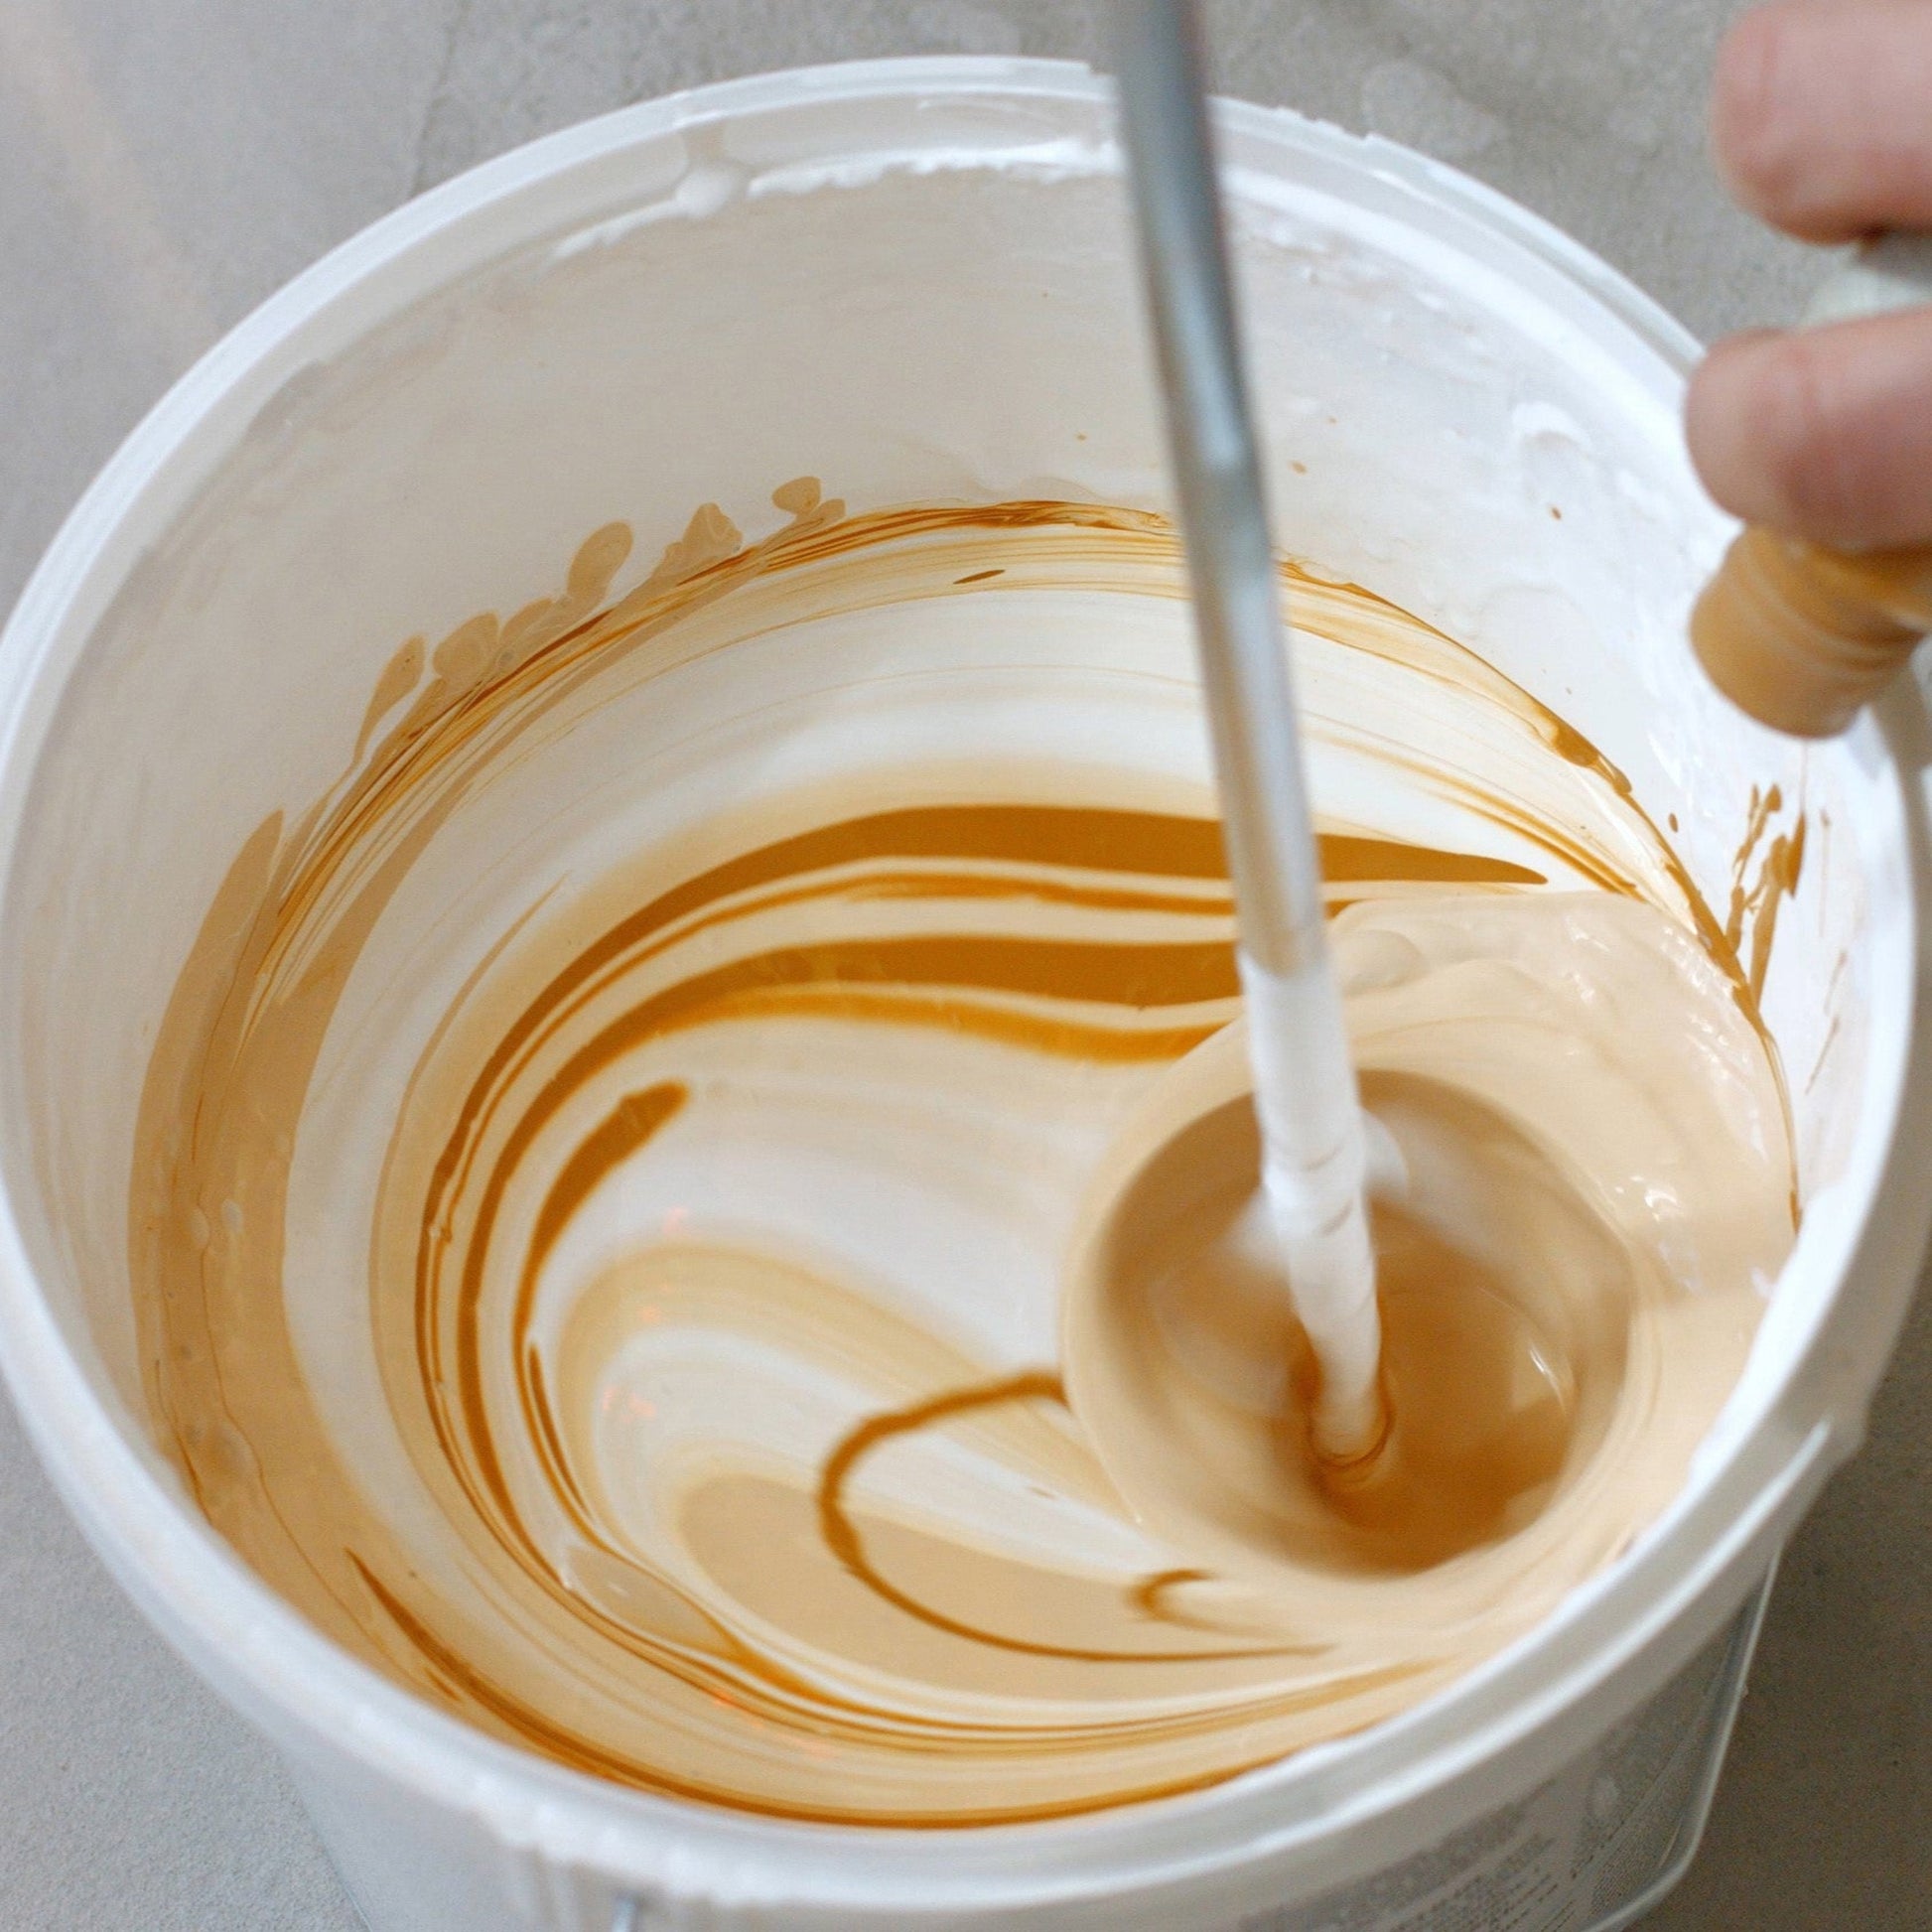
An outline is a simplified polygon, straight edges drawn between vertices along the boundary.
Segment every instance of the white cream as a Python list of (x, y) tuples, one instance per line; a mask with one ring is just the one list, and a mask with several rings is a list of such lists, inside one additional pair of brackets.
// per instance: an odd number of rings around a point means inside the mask
[[(777, 493), (792, 521), (752, 549), (709, 510), (643, 585), (586, 623), (624, 561), (627, 534), (606, 529), (581, 550), (563, 598), (400, 654), (364, 759), (294, 828), (268, 823), (239, 857), (181, 983), (151, 1068), (136, 1170), (133, 1262), (157, 1430), (209, 1518), (273, 1584), (351, 1650), (473, 1722), (572, 1763), (658, 1790), (794, 1816), (917, 1824), (1051, 1815), (1204, 1783), (1402, 1709), (1508, 1641), (1662, 1507), (1748, 1335), (1732, 1290), (1660, 1272), (1646, 1301), (1717, 1310), (1722, 1339), (1659, 1447), (1627, 1461), (1607, 1427), (1552, 1506), (1489, 1556), (1449, 1613), (1411, 1578), (1364, 1624), (1341, 1584), (1312, 1625), (1242, 1583), (1214, 1529), (1133, 1519), (1059, 1397), (1061, 1289), (1103, 1179), (1167, 1073), (1237, 1014), (1230, 905), (1208, 803), (1175, 546), (1158, 518), (1073, 503), (915, 508), (847, 518), (803, 480)], [(1532, 699), (1446, 638), (1363, 592), (1293, 582), (1328, 883), (1350, 932), (1478, 934), (1477, 954), (1509, 953), (1489, 896), (1592, 893), (1676, 943), (1727, 1000), (1735, 948), (1609, 766)], [(1759, 1158), (1782, 1216), (1781, 1110), (1755, 1034)]]

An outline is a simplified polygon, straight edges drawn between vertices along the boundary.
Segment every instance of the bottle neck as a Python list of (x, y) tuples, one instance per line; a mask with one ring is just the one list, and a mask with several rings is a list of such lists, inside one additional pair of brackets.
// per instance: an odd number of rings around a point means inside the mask
[(1845, 729), (1856, 714), (1895, 674), (1932, 622), (1932, 546), (1852, 555), (1835, 552), (1753, 526), (1740, 533), (1693, 612), (1692, 642), (1713, 682), (1746, 712), (1776, 729), (1802, 736), (1829, 736)]

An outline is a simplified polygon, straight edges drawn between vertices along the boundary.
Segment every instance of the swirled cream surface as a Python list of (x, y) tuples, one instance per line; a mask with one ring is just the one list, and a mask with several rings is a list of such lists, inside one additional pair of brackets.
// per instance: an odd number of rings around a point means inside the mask
[(153, 1052), (132, 1178), (130, 1244), (155, 1429), (211, 1524), (323, 1631), (437, 1706), (571, 1766), (672, 1795), (800, 1819), (929, 1827), (1054, 1816), (1198, 1787), (1400, 1711), (1521, 1634), (1656, 1516), (1736, 1375), (1794, 1222), (1786, 1110), (1754, 1002), (1775, 913), (1802, 861), (1802, 824), (1763, 799), (1729, 907), (1708, 906), (1616, 773), (1575, 732), (1456, 644), (1359, 588), (1289, 572), (1337, 941), (1367, 1095), (1405, 1157), (1405, 1186), (1379, 1208), (1396, 1463), (1346, 1494), (1309, 1466), (1296, 1430), (1298, 1353), (1276, 1303), (1188, 1275), (1189, 1244), (1253, 1182), (1229, 904), (1172, 531), (1149, 513), (1043, 501), (847, 513), (803, 479), (774, 496), (788, 522), (752, 544), (712, 507), (628, 590), (623, 526), (590, 537), (558, 594), (396, 652), (333, 791), (258, 829), (210, 907)]

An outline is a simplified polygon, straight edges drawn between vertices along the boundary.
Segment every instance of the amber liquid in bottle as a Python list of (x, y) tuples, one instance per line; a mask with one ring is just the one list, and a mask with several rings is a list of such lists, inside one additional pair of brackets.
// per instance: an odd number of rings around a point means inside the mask
[(1695, 651), (1715, 684), (1747, 714), (1778, 730), (1805, 738), (1839, 734), (1899, 670), (1932, 623), (1932, 544), (1854, 555), (1829, 550), (1758, 526), (1740, 533), (1694, 610), (1690, 628)]

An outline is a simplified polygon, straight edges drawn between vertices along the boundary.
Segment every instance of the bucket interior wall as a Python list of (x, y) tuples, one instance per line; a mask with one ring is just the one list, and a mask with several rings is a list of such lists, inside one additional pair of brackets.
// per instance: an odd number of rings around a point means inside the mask
[[(55, 1311), (144, 1442), (126, 1256), (132, 1129), (149, 1051), (180, 965), (230, 859), (269, 812), (298, 813), (341, 775), (380, 670), (403, 639), (555, 592), (576, 545), (615, 518), (638, 533), (619, 590), (640, 577), (702, 502), (716, 502), (754, 538), (781, 522), (771, 489), (804, 474), (860, 509), (937, 498), (1070, 497), (1159, 506), (1162, 451), (1122, 204), (1093, 101), (983, 97), (915, 116), (907, 105), (799, 106), (637, 140), (479, 211), (431, 248), (353, 279), (265, 364), (244, 422), (216, 411), (179, 460), (193, 498), (135, 520), (125, 581), (77, 654), (46, 742), (4, 908), (4, 1020), (18, 1076), (5, 1102), (8, 1159), (33, 1165), (28, 1236)], [(1866, 1013), (1863, 962), (1886, 918), (1885, 770), (1868, 740), (1805, 751), (1742, 724), (1703, 686), (1683, 644), (1683, 613), (1725, 537), (1682, 457), (1674, 339), (1637, 310), (1619, 314), (1477, 199), (1326, 131), (1253, 114), (1234, 129), (1241, 266), (1279, 533), (1289, 552), (1390, 598), (1476, 648), (1599, 745), (1723, 909), (1755, 786), (1804, 802), (1814, 844), (1772, 960), (1764, 1007), (1788, 1073), (1806, 1191), (1830, 1182), (1845, 1157), (1877, 1055), (1898, 1050)]]

